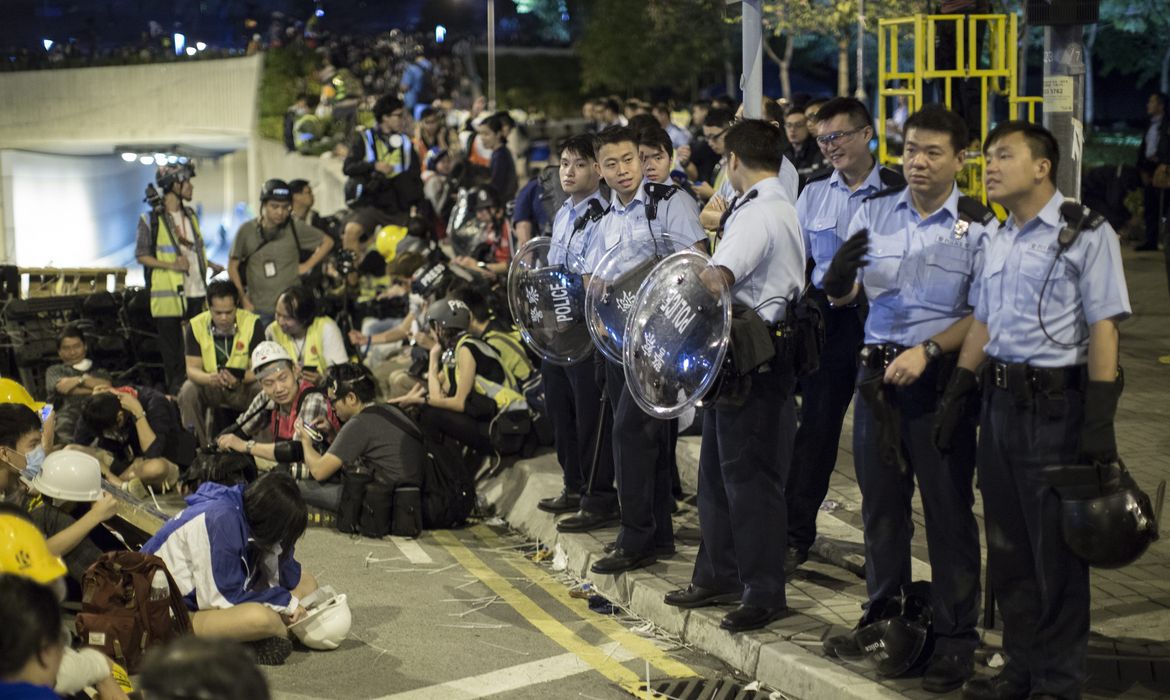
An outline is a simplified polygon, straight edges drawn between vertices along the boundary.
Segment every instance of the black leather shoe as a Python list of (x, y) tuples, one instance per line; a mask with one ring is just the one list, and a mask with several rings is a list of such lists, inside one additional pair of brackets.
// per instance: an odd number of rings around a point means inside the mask
[(653, 551), (639, 552), (633, 552), (618, 548), (610, 555), (598, 560), (591, 565), (591, 572), (599, 574), (617, 574), (652, 564), (656, 562), (656, 557)]
[(698, 586), (692, 583), (685, 588), (676, 590), (666, 594), (663, 600), (666, 604), (680, 608), (689, 609), (724, 604), (736, 604), (740, 602), (743, 592), (731, 592), (723, 593)]
[(826, 655), (836, 657), (843, 660), (855, 661), (864, 658), (864, 653), (856, 638), (856, 628), (846, 633), (830, 637), (823, 642), (823, 649)]
[(741, 604), (734, 610), (726, 614), (719, 625), (725, 630), (735, 633), (759, 629), (779, 618), (787, 611), (787, 607), (761, 607)]
[(618, 522), (619, 518), (618, 513), (596, 513), (584, 511), (580, 511), (575, 514), (559, 520), (557, 524), (557, 532), (570, 533), (580, 533), (610, 526)]
[(971, 653), (960, 654), (937, 654), (932, 657), (925, 668), (922, 683), (923, 690), (935, 693), (946, 693), (958, 688), (974, 675), (973, 657)]
[(578, 511), (581, 499), (579, 495), (562, 492), (558, 497), (539, 500), (537, 508), (543, 511), (556, 514)]
[(1030, 686), (1027, 682), (1015, 677), (1008, 677), (1001, 673), (993, 677), (972, 678), (963, 685), (962, 696), (965, 700), (1024, 700), (1029, 697)]
[(784, 570), (786, 576), (790, 576), (796, 571), (799, 566), (807, 561), (808, 557), (807, 551), (801, 550), (795, 547), (788, 547), (786, 551)]
[[(654, 545), (654, 551), (655, 555), (661, 557), (668, 557), (673, 556), (676, 552), (676, 547), (672, 544), (670, 545)], [(605, 554), (611, 554), (617, 547), (616, 541), (608, 543), (604, 546), (603, 550)]]

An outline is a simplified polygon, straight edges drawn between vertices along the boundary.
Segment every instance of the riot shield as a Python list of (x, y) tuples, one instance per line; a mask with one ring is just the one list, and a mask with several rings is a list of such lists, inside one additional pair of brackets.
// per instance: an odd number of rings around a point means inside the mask
[(670, 256), (657, 265), (643, 281), (629, 314), (623, 351), (625, 377), (631, 394), (639, 406), (650, 415), (664, 419), (676, 417), (701, 400), (717, 379), (728, 347), (731, 327), (731, 296), (723, 275), (711, 265), (708, 257), (691, 249)]
[(652, 237), (635, 239), (631, 236), (625, 236), (601, 257), (589, 278), (586, 290), (586, 311), (587, 325), (595, 345), (607, 359), (620, 365), (623, 361), (623, 344), (628, 317), (643, 281), (660, 261), (683, 248), (667, 234), (656, 234)]
[(516, 253), (510, 265), (507, 283), (508, 301), (513, 317), (526, 343), (545, 360), (560, 365), (572, 365), (588, 357), (593, 349), (593, 343), (585, 322), (585, 285), (581, 273), (583, 262), (570, 256), (562, 245), (553, 243), (549, 237), (537, 237), (524, 244)]

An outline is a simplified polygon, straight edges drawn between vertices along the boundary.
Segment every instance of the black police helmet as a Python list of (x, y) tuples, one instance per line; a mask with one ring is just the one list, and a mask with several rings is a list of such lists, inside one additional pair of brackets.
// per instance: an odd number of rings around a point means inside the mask
[(502, 199), (498, 191), (492, 185), (484, 185), (476, 189), (473, 195), (473, 208), (477, 211), (484, 209), (495, 208), (499, 208), (503, 206)]
[(881, 676), (892, 678), (905, 674), (930, 657), (933, 652), (932, 612), (929, 583), (915, 582), (905, 588), (901, 597), (874, 602), (881, 607), (871, 623), (861, 626), (856, 633), (856, 640), (866, 659)]
[(291, 189), (289, 185), (286, 181), (278, 179), (268, 179), (262, 186), (260, 196), (260, 200), (262, 204), (270, 201), (275, 201), (287, 203), (291, 203), (292, 199)]
[(1121, 472), (1118, 487), (1111, 492), (1084, 498), (1062, 497), (1061, 514), (1062, 532), (1066, 543), (1073, 552), (1091, 566), (1102, 568), (1119, 568), (1135, 562), (1158, 537), (1158, 512), (1148, 495), (1139, 488), (1123, 465), (1118, 464)]

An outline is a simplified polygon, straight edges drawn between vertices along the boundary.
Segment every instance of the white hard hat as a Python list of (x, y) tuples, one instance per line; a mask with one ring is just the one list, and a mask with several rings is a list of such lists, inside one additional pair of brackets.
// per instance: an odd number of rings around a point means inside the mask
[(267, 340), (259, 343), (253, 351), (251, 358), (252, 368), (254, 372), (258, 372), (263, 366), (276, 361), (286, 361), (291, 363), (292, 359), (283, 346), (276, 342)]
[(45, 459), (40, 473), (29, 483), (33, 489), (47, 497), (76, 502), (93, 502), (98, 500), (102, 493), (100, 464), (96, 458), (83, 452), (65, 449), (49, 454)]
[(290, 626), (290, 629), (300, 642), (311, 649), (320, 650), (329, 650), (336, 649), (349, 633), (352, 623), (351, 613), (345, 594), (338, 594), (310, 608), (306, 617)]

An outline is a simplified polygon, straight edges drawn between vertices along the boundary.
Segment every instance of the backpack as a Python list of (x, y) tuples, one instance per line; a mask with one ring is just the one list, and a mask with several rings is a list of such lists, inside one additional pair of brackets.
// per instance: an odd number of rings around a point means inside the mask
[(534, 367), (520, 339), (520, 333), (516, 330), (504, 331), (492, 329), (485, 332), (483, 338), (496, 352), (502, 365), (507, 373), (511, 375), (517, 385), (523, 385), (534, 372)]
[[(138, 672), (148, 649), (192, 632), (190, 616), (175, 582), (162, 559), (154, 555), (135, 552), (111, 552), (103, 555), (87, 569), (83, 581), (82, 612), (76, 617), (76, 630), (82, 644), (96, 648), (134, 674)], [(159, 572), (165, 576), (169, 590), (157, 598), (152, 596), (152, 583)]]
[(423, 524), (427, 529), (447, 529), (464, 525), (476, 504), (476, 494), (474, 481), (467, 472), (459, 449), (450, 443), (438, 443), (423, 433), (419, 427), (402, 412), (379, 405), (375, 413), (398, 427), (411, 437), (421, 442), (425, 455), (422, 467), (421, 507)]

